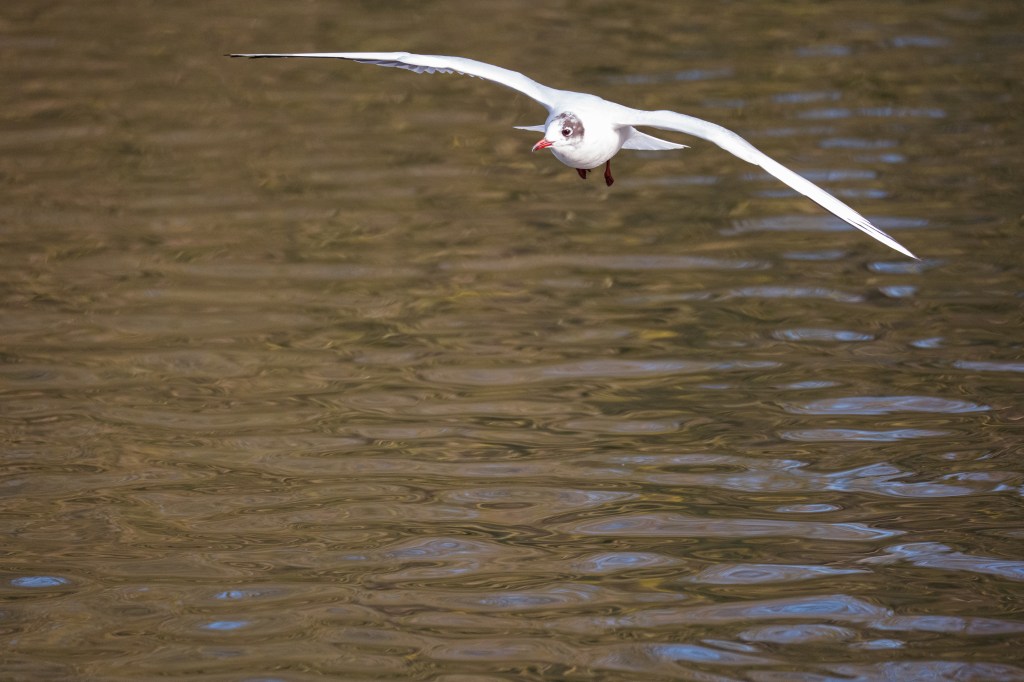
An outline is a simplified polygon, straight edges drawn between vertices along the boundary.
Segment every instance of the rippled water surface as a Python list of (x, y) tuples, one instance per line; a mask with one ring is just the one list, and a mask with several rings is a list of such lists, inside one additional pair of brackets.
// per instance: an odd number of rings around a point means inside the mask
[[(0, 575), (0, 678), (14, 680), (639, 680), (1024, 680), (1022, 473), (1024, 125), (1024, 16), (1017, 2), (859, 3), (385, 3), (7, 2), (0, 9), (4, 104), (0, 112), (0, 421), (4, 539)], [(537, 135), (511, 129), (544, 118), (529, 99), (483, 81), (332, 62), (226, 60), (227, 51), (392, 50), (461, 54), (521, 70), (550, 85), (591, 91), (636, 107), (675, 109), (717, 121), (852, 204), (923, 258), (914, 263), (848, 227), (751, 166), (698, 139), (679, 153), (623, 152), (611, 190), (529, 149)]]

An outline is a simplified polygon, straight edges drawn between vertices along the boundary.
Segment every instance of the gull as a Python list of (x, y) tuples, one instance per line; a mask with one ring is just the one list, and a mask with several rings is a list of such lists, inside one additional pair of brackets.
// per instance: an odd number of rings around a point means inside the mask
[(493, 81), (526, 95), (544, 107), (549, 112), (543, 125), (515, 127), (519, 129), (544, 133), (543, 138), (531, 147), (533, 152), (548, 149), (562, 163), (576, 170), (581, 178), (586, 179), (590, 171), (604, 165), (604, 178), (607, 185), (612, 186), (611, 159), (622, 149), (647, 150), (676, 150), (687, 146), (657, 138), (639, 131), (636, 127), (646, 127), (682, 133), (709, 141), (744, 160), (759, 167), (841, 219), (891, 248), (911, 258), (918, 259), (912, 253), (853, 209), (818, 186), (772, 159), (737, 134), (717, 124), (687, 115), (667, 110), (649, 111), (634, 109), (588, 94), (556, 89), (541, 84), (518, 72), (471, 59), (452, 56), (411, 54), (406, 52), (326, 52), (322, 53), (270, 53), (232, 54), (228, 56), (251, 58), (317, 58), (340, 59), (387, 67), (403, 68), (418, 73), (456, 73)]

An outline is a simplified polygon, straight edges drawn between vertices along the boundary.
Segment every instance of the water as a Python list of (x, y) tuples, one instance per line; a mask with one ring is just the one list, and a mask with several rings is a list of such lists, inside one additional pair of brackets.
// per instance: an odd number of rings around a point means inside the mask
[[(35, 3), (12, 0), (0, 12), (5, 107), (0, 112), (0, 322), (4, 546), (0, 583), (3, 679), (422, 680), (1024, 680), (1021, 584), (1022, 194), (1024, 27), (1017, 3), (708, 5), (547, 3), (515, 13), (488, 3), (192, 3)], [(633, 106), (676, 109), (724, 124), (854, 205), (924, 259), (909, 262), (708, 143), (675, 153), (622, 153), (611, 191), (528, 149), (536, 136), (511, 129), (543, 120), (528, 99), (480, 81), (336, 63), (227, 60), (227, 51), (412, 50), (467, 55), (522, 70), (550, 85), (589, 90)]]

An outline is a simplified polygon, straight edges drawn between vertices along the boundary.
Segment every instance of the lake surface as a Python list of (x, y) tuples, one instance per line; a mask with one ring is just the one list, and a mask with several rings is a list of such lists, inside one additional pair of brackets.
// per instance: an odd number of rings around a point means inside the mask
[[(1018, 1), (918, 3), (609, 3), (333, 2), (7, 2), (0, 11), (4, 104), (0, 114), (0, 463), (4, 538), (0, 575), (0, 678), (7, 680), (667, 680), (775, 682), (841, 680), (1024, 680), (1024, 400), (1024, 80), (1024, 14)], [(551, 86), (590, 91), (634, 107), (677, 110), (720, 123), (851, 204), (921, 257), (916, 263), (859, 233), (755, 168), (703, 141), (665, 133), (691, 150), (621, 153), (611, 190), (530, 149), (544, 112), (527, 98), (476, 78), (431, 76), (336, 61), (226, 60), (225, 52), (394, 49), (468, 56), (522, 71)]]

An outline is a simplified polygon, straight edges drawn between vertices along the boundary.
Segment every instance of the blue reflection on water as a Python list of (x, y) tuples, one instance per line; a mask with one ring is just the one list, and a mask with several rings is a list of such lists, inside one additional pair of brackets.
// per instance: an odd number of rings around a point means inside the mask
[(215, 597), (216, 599), (229, 600), (236, 600), (245, 598), (248, 594), (246, 592), (239, 590), (229, 590), (218, 593)]
[(215, 621), (202, 626), (202, 629), (206, 630), (223, 631), (231, 631), (240, 629), (249, 625), (249, 621)]
[(936, 36), (899, 36), (891, 39), (890, 44), (894, 47), (900, 48), (907, 47), (945, 47), (950, 45), (951, 41), (945, 38)]
[(795, 50), (796, 55), (802, 57), (839, 57), (851, 55), (852, 50), (849, 46), (832, 44), (834, 45), (824, 45), (800, 47)]
[(827, 149), (860, 149), (864, 150), (890, 148), (896, 147), (898, 143), (894, 140), (886, 139), (868, 139), (843, 137), (844, 138), (831, 138), (825, 139), (818, 143), (820, 148)]
[(825, 101), (835, 101), (841, 98), (841, 93), (834, 91), (823, 91), (819, 92), (798, 92), (777, 94), (772, 97), (772, 100), (779, 103), (805, 103)]
[(641, 74), (629, 74), (621, 76), (614, 76), (607, 79), (611, 83), (633, 85), (642, 85), (673, 82), (692, 82), (723, 78), (731, 78), (735, 73), (732, 68), (725, 67), (723, 68), (700, 68), (681, 70), (672, 72)]
[(947, 117), (945, 110), (935, 107), (928, 108), (892, 107), (874, 107), (855, 109), (839, 107), (834, 107), (809, 110), (799, 114), (799, 118), (812, 120), (825, 119), (843, 119), (853, 117), (908, 118), (925, 118), (938, 119)]
[(53, 587), (68, 584), (68, 579), (52, 576), (26, 576), (11, 580), (12, 585), (18, 587), (38, 588)]

